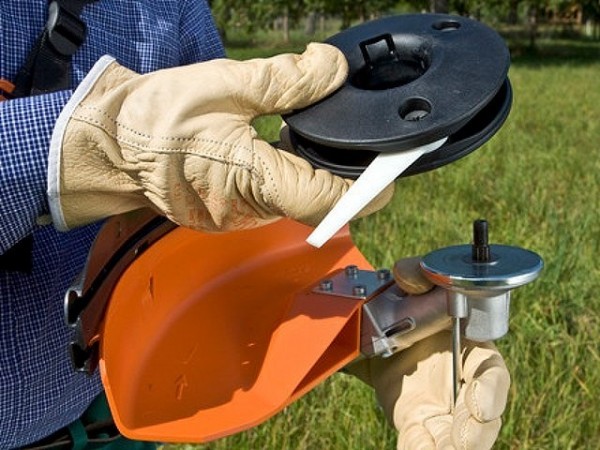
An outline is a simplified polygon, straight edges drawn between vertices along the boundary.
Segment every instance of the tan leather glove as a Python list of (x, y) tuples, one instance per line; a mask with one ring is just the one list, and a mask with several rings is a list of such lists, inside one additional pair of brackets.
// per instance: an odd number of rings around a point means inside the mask
[[(451, 332), (442, 332), (423, 340), (387, 359), (377, 357), (357, 362), (348, 367), (349, 371), (374, 387), (379, 402), (386, 416), (399, 432), (396, 448), (404, 450), (455, 449), (489, 450), (497, 438), (501, 425), (501, 415), (505, 408), (510, 382), (510, 376), (501, 356), (493, 344), (466, 341), (463, 352), (463, 383), (456, 405), (453, 404)], [(432, 285), (421, 273), (417, 264), (419, 258), (411, 258), (397, 262), (394, 268), (394, 277), (404, 289), (413, 287), (412, 293), (423, 293)]]
[[(48, 191), (53, 221), (59, 229), (68, 229), (131, 210), (150, 207), (181, 225), (207, 231), (223, 231), (255, 227), (285, 216), (315, 226), (347, 189), (350, 182), (322, 170), (315, 170), (305, 161), (290, 153), (276, 149), (260, 139), (251, 125), (253, 119), (262, 115), (279, 114), (307, 106), (330, 94), (344, 82), (347, 74), (347, 62), (339, 50), (327, 44), (310, 44), (302, 55), (289, 54), (240, 62), (223, 59), (138, 75), (105, 56), (92, 69), (61, 114), (53, 135), (49, 160)], [(382, 207), (391, 197), (392, 189), (388, 189), (364, 214)]]

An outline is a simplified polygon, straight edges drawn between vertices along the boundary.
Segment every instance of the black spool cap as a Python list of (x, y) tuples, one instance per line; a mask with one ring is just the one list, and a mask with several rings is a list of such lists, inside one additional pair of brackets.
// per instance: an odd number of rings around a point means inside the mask
[(341, 49), (349, 62), (349, 75), (344, 85), (329, 97), (307, 108), (284, 116), (295, 150), (314, 165), (345, 177), (356, 178), (380, 152), (398, 152), (448, 137), (448, 141), (436, 151), (423, 155), (402, 176), (413, 175), (445, 165), (468, 154), (486, 142), (501, 127), (509, 113), (512, 102), (512, 90), (507, 75), (510, 62), (508, 50), (502, 39), (495, 31), (479, 22), (459, 16), (432, 14), (415, 14), (389, 17), (369, 22), (341, 32), (325, 41)]

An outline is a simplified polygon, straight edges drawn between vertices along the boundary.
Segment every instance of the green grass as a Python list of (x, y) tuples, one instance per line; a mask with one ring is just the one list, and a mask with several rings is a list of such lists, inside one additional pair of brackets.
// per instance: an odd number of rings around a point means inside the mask
[[(497, 343), (506, 360), (513, 379), (508, 406), (496, 449), (592, 450), (600, 448), (600, 265), (597, 261), (600, 254), (600, 44), (590, 42), (541, 42), (537, 52), (517, 51), (509, 74), (514, 88), (514, 106), (506, 124), (490, 142), (466, 158), (435, 171), (398, 181), (394, 200), (382, 211), (352, 224), (355, 243), (376, 267), (388, 267), (398, 258), (425, 253), (447, 245), (466, 243), (470, 237), (470, 223), (478, 217), (490, 221), (490, 237), (493, 242), (527, 247), (542, 255), (546, 265), (541, 279), (512, 293), (511, 332)], [(386, 425), (369, 389), (350, 377), (338, 374), (261, 426), (210, 444), (180, 448), (211, 449), (395, 449), (395, 433)], [(272, 139), (278, 125), (268, 121), (266, 135)], [(259, 56), (261, 52), (253, 50), (243, 56)], [(229, 55), (236, 58), (236, 48)]]
[(442, 246), (467, 242), (470, 220), (483, 217), (489, 220), (493, 242), (529, 247), (544, 256), (546, 267), (540, 280), (513, 293), (511, 333), (497, 343), (505, 357), (513, 378), (513, 386), (498, 449), (600, 449), (600, 350), (600, 270), (596, 260), (600, 250), (600, 162), (597, 157), (600, 147), (600, 90), (596, 82), (600, 69), (600, 58), (587, 63), (538, 59), (516, 59), (510, 74), (516, 96), (508, 122), (492, 141), (467, 158), (441, 169), (399, 182), (393, 203), (380, 213), (355, 224), (356, 244), (376, 263), (388, 265), (399, 256), (420, 254)]

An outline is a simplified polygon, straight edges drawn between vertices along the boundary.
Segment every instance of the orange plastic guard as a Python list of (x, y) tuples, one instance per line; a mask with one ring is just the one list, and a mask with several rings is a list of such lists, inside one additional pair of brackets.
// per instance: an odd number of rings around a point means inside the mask
[(102, 337), (100, 370), (111, 408), (120, 431), (129, 438), (170, 442), (206, 442), (250, 428), (268, 419), (358, 355), (361, 300), (312, 293), (312, 288), (329, 274), (351, 264), (370, 271), (370, 265), (352, 243), (347, 227), (319, 250), (303, 242), (311, 229), (288, 220), (282, 220), (271, 225), (254, 230), (222, 234), (208, 234), (177, 228), (153, 245), (131, 264), (116, 284), (105, 319)]

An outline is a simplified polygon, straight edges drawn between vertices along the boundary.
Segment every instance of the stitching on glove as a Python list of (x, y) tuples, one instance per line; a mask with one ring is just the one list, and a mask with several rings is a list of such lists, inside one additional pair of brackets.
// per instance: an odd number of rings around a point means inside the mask
[[(83, 114), (79, 114), (73, 119), (87, 122), (100, 128), (106, 133), (118, 142), (124, 143), (139, 150), (152, 150), (158, 153), (177, 154), (185, 153), (217, 162), (236, 166), (248, 171), (262, 183), (264, 183), (264, 179), (254, 166), (249, 164), (244, 160), (234, 158), (226, 157), (216, 152), (207, 152), (204, 154), (198, 153), (198, 149), (191, 149), (143, 146), (136, 142), (128, 140), (118, 136), (105, 128), (103, 123), (93, 117)], [(187, 142), (206, 143), (221, 146), (226, 146), (233, 150), (239, 148), (244, 151), (251, 152), (253, 151), (243, 146), (237, 146), (219, 141), (203, 138), (183, 138), (161, 137), (154, 138), (178, 142)], [(117, 126), (140, 137), (151, 139), (153, 136), (139, 132), (111, 118), (106, 114), (104, 114), (107, 119)], [(103, 113), (101, 110), (96, 111)]]
[[(266, 183), (264, 177), (260, 187), (261, 193), (265, 199), (269, 198), (270, 202), (269, 209), (276, 207), (282, 212), (284, 216), (290, 217), (290, 215), (285, 209), (281, 200), (280, 194), (271, 171), (268, 166), (257, 152), (253, 148), (253, 159), (258, 160), (266, 176), (271, 183), (272, 187), (269, 192), (265, 191)], [(275, 194), (276, 199), (273, 198), (273, 194)]]
[(477, 397), (476, 392), (478, 390), (479, 384), (477, 381), (473, 381), (471, 388), (471, 401), (476, 411), (476, 418), (479, 422), (482, 415), (483, 417), (482, 412), (480, 407), (477, 401)]
[[(192, 137), (192, 138), (175, 137), (167, 136), (156, 136), (144, 133), (130, 127), (111, 116), (103, 110), (93, 106), (80, 105), (80, 109), (90, 110), (98, 113), (103, 116), (114, 125), (139, 137), (150, 139), (160, 139), (165, 141), (182, 142), (186, 142), (209, 143), (217, 145), (226, 146), (233, 150), (237, 147), (232, 144), (228, 144), (221, 141), (217, 141), (212, 139)], [(82, 114), (82, 111), (78, 111), (73, 114), (73, 119), (84, 121), (87, 121), (102, 128), (105, 132), (115, 139), (118, 137), (105, 128), (103, 123), (93, 116)], [(153, 147), (165, 151), (169, 151), (169, 148)], [(251, 149), (244, 147), (238, 147), (251, 153)], [(222, 156), (218, 154), (213, 154), (214, 157)], [(138, 148), (148, 148), (146, 147), (141, 147), (136, 144)], [(245, 164), (245, 162), (241, 162), (240, 164)]]
[(466, 450), (468, 447), (469, 438), (468, 440), (468, 431), (470, 422), (474, 420), (479, 423), (485, 423), (479, 419), (482, 415), (480, 406), (476, 400), (477, 396), (475, 391), (478, 390), (479, 384), (477, 381), (474, 381), (471, 387), (471, 393), (470, 395), (472, 404), (474, 405), (476, 412), (476, 416), (470, 415), (464, 423), (462, 427), (460, 435), (461, 437), (461, 448)]
[(460, 437), (461, 435), (461, 441), (460, 446), (461, 444), (461, 449), (463, 449), (467, 450), (468, 448), (468, 438), (467, 440), (468, 431), (467, 431), (469, 424), (469, 419), (468, 417), (466, 421), (465, 421), (461, 430)]

